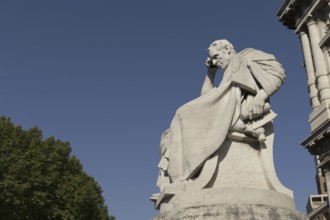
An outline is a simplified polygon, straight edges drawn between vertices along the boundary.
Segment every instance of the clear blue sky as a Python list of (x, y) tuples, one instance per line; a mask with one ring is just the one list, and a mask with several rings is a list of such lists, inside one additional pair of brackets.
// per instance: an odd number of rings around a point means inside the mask
[(13, 122), (27, 129), (36, 125), (42, 129), (45, 137), (53, 136), (71, 143), (72, 153), (80, 159), (86, 171), (97, 180), (103, 189), (110, 213), (116, 216), (118, 220), (146, 220), (157, 214), (148, 197), (158, 190), (156, 184), (160, 134), (168, 127), (177, 108), (188, 101), (198, 97), (206, 70), (204, 64), (207, 54), (206, 49), (213, 40), (225, 38), (231, 41), (238, 51), (250, 46), (274, 54), (287, 70), (287, 80), (283, 87), (271, 100), (273, 109), (278, 115), (275, 122), (275, 139), (274, 154), (277, 173), (283, 184), (294, 191), (297, 209), (304, 211), (308, 195), (316, 193), (314, 159), (300, 144), (310, 133), (308, 117), (311, 110), (307, 90), (306, 75), (302, 66), (303, 58), (298, 36), (279, 22), (276, 14), (283, 0), (217, 1), (213, 0), (201, 1), (193, 0), (167, 1), (143, 0), (139, 1), (129, 0), (69, 0), (37, 0), (22, 1), (11, 0), (0, 2), (0, 101), (0, 114), (11, 118)]

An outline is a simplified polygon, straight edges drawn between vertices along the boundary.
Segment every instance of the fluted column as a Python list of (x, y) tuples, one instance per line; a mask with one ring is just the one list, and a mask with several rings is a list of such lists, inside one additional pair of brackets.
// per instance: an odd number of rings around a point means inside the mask
[(318, 97), (318, 92), (315, 83), (315, 79), (314, 66), (312, 58), (311, 50), (309, 42), (308, 36), (305, 31), (301, 31), (300, 34), (300, 38), (302, 46), (304, 58), (305, 66), (307, 74), (307, 79), (308, 87), (310, 98), (310, 102), (313, 110), (320, 105), (320, 103)]
[(320, 100), (322, 103), (325, 102), (330, 103), (330, 86), (329, 79), (326, 72), (325, 64), (323, 55), (321, 49), (319, 45), (320, 40), (318, 30), (315, 22), (311, 17), (307, 24), (309, 33), (310, 42), (313, 59), (315, 68), (315, 73), (318, 89), (320, 96)]

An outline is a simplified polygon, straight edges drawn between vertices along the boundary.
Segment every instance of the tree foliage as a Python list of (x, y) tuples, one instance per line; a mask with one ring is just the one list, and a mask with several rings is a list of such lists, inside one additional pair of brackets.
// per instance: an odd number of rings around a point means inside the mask
[(46, 220), (50, 219), (77, 220), (109, 220), (114, 218), (108, 215), (107, 207), (101, 194), (102, 190), (95, 180), (84, 172), (81, 164), (78, 159), (70, 155), (71, 149), (69, 143), (56, 140), (53, 136), (43, 141), (41, 130), (36, 127), (28, 130), (23, 130), (20, 126), (16, 126), (8, 119), (4, 117), (0, 117), (0, 215), (2, 220)]

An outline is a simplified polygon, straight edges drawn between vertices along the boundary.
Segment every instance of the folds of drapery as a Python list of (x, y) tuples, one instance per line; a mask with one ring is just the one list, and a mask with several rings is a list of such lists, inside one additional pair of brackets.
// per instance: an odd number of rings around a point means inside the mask
[[(233, 60), (225, 72), (222, 81), (218, 88), (214, 88), (204, 95), (180, 107), (176, 112), (169, 129), (169, 136), (167, 146), (168, 163), (167, 172), (172, 182), (175, 182), (191, 178), (211, 155), (217, 151), (225, 139), (232, 124), (237, 118), (237, 106), (241, 100), (237, 100), (237, 90), (234, 85), (238, 85), (241, 89), (254, 93), (259, 85), (264, 90), (268, 96), (272, 95), (282, 84), (285, 78), (285, 73), (280, 63), (278, 63), (274, 56), (254, 49), (247, 49), (235, 56)], [(239, 83), (235, 83), (235, 73)]]

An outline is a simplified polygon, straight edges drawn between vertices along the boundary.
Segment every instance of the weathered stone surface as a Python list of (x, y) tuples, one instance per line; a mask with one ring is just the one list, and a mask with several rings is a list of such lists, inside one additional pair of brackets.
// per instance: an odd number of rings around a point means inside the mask
[[(301, 220), (308, 219), (305, 215), (295, 210), (292, 191), (283, 186), (278, 179), (275, 170), (273, 160), (273, 150), (274, 132), (272, 122), (276, 115), (270, 108), (269, 99), (280, 87), (283, 83), (285, 78), (285, 71), (273, 55), (257, 50), (249, 48), (237, 53), (231, 43), (226, 40), (217, 40), (210, 45), (206, 62), (207, 74), (202, 89), (201, 96), (182, 106), (177, 110), (169, 128), (163, 133), (160, 146), (161, 152), (160, 156), (158, 185), (161, 193), (153, 194), (151, 200), (155, 202), (155, 208), (160, 210), (160, 214), (152, 220), (222, 220), (266, 220), (271, 219), (282, 220)], [(222, 80), (218, 87), (213, 86), (216, 73), (220, 68), (224, 71)]]
[[(212, 43), (208, 49), (208, 57), (206, 61), (207, 73), (202, 89), (201, 96), (185, 104), (177, 110), (169, 128), (161, 137), (161, 157), (159, 165), (160, 171), (158, 185), (162, 191), (169, 185), (187, 181), (194, 181), (203, 170), (206, 162), (223, 147), (225, 141), (231, 132), (237, 132), (250, 137), (259, 142), (254, 150), (256, 155), (262, 150), (258, 163), (254, 165), (260, 170), (253, 171), (254, 175), (258, 172), (267, 177), (271, 184), (280, 192), (292, 194), (289, 190), (282, 187), (278, 182), (274, 172), (272, 155), (273, 139), (272, 126), (269, 126), (276, 115), (270, 108), (269, 99), (280, 87), (283, 83), (285, 78), (285, 71), (273, 55), (257, 50), (249, 48), (237, 53), (231, 43), (226, 40), (217, 40)], [(223, 69), (223, 77), (219, 86), (214, 87), (214, 78), (218, 69)], [(263, 188), (268, 187), (269, 184), (258, 179), (258, 184)], [(232, 172), (240, 179), (234, 169)], [(266, 156), (267, 160), (261, 158)], [(229, 184), (223, 182), (219, 184)]]
[(158, 215), (150, 220), (308, 220), (309, 218), (304, 214), (295, 210), (277, 207), (273, 206), (261, 205), (233, 204), (218, 204), (216, 205), (203, 205), (175, 210), (170, 211), (172, 212), (165, 212)]
[(286, 195), (275, 191), (262, 189), (244, 188), (211, 188), (196, 190), (190, 189), (188, 188), (175, 195), (167, 202), (162, 202), (160, 209), (161, 213), (170, 211), (177, 212), (175, 211), (191, 207), (212, 206), (220, 204), (234, 204), (253, 205), (257, 205), (261, 204), (266, 206), (282, 208), (289, 209), (295, 209), (294, 201), (292, 197)]

